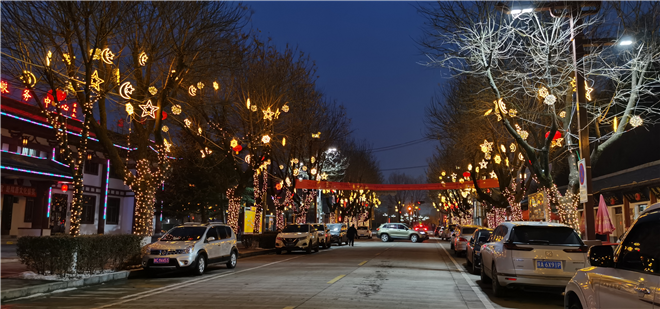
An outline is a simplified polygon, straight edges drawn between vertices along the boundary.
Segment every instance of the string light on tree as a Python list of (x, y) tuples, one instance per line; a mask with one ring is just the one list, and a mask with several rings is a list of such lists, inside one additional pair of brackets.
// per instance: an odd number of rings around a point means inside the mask
[(119, 89), (119, 93), (121, 97), (128, 100), (129, 99), (131, 99), (131, 96), (135, 89), (130, 82), (127, 81), (122, 84)]
[(271, 110), (269, 106), (266, 110), (262, 110), (263, 114), (264, 114), (263, 118), (264, 120), (268, 120), (272, 121), (275, 114), (275, 112), (271, 111)]
[(182, 110), (180, 105), (177, 104), (173, 104), (171, 108), (171, 112), (175, 115), (177, 115), (181, 114)]
[(269, 135), (264, 135), (261, 140), (264, 144), (268, 144), (269, 143), (271, 139)]
[(141, 66), (145, 66), (148, 59), (148, 58), (147, 54), (143, 51), (138, 57), (138, 64)]
[(156, 113), (159, 109), (159, 107), (153, 105), (151, 101), (152, 100), (148, 100), (146, 104), (140, 105), (139, 105), (142, 110), (142, 112), (141, 117), (145, 117), (148, 116), (154, 119), (156, 118)]
[(156, 87), (152, 86), (150, 86), (148, 90), (151, 95), (156, 95), (158, 91)]
[(632, 116), (629, 122), (633, 127), (638, 127), (642, 125), (643, 123), (643, 121), (641, 117), (637, 115), (633, 115), (635, 116)]
[(99, 71), (95, 70), (91, 77), (90, 86), (94, 88), (96, 91), (100, 91), (100, 84), (105, 82), (104, 81), (98, 77), (98, 72)]

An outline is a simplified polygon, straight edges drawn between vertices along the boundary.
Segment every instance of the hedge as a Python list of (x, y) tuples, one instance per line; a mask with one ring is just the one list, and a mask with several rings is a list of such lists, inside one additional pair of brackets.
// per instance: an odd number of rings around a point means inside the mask
[(19, 238), (17, 244), (17, 253), (22, 263), (35, 272), (46, 275), (51, 274), (61, 276), (68, 274), (74, 274), (97, 273), (106, 269), (115, 270), (125, 269), (130, 266), (139, 264), (141, 252), (140, 243), (143, 237), (135, 235), (85, 235), (76, 237), (66, 236), (47, 236), (37, 237), (27, 236)]

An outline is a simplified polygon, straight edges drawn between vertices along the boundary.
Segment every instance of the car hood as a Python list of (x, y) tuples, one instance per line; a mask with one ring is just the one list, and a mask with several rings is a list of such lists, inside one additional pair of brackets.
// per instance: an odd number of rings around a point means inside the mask
[(296, 238), (305, 237), (309, 236), (309, 232), (291, 232), (289, 233), (280, 233), (279, 232), (278, 237), (289, 238)]
[(180, 249), (184, 249), (190, 246), (194, 246), (197, 242), (198, 241), (158, 241), (148, 246), (150, 250), (161, 250)]

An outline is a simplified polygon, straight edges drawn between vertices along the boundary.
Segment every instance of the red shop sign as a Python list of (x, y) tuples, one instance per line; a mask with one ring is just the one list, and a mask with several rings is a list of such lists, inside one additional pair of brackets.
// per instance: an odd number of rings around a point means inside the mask
[(28, 187), (15, 185), (2, 184), (2, 194), (6, 194), (18, 196), (36, 197), (36, 188), (32, 187)]

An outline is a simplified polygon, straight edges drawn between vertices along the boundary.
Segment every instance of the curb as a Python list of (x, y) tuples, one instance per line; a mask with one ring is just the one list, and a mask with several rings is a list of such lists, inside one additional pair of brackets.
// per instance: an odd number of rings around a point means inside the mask
[(264, 249), (262, 250), (245, 253), (241, 254), (239, 250), (239, 258), (243, 258), (255, 256), (268, 254), (270, 253), (274, 253), (276, 249), (274, 248), (270, 249)]
[(128, 278), (131, 271), (120, 271), (111, 273), (97, 275), (90, 277), (76, 280), (56, 282), (31, 286), (13, 289), (1, 290), (1, 300), (4, 301), (38, 294), (51, 292), (57, 290), (80, 287), (97, 284), (109, 281), (124, 279)]

